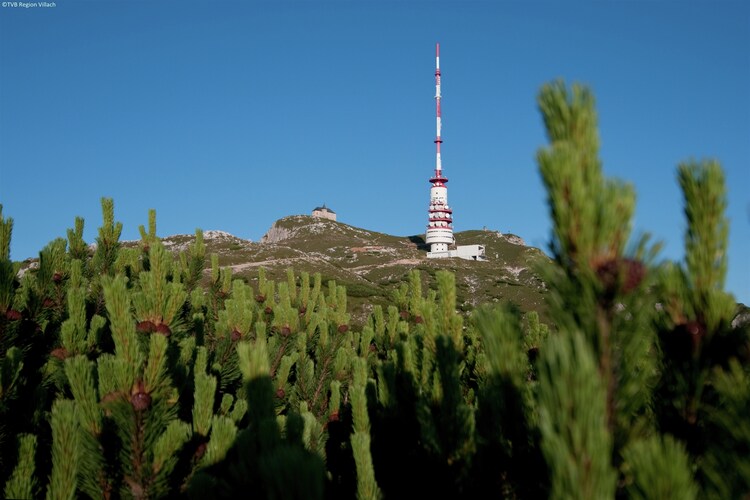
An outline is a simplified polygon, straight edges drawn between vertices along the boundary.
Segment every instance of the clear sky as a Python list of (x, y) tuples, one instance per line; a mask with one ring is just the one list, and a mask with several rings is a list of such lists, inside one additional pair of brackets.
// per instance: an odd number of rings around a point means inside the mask
[(676, 176), (676, 164), (687, 159), (717, 158), (725, 168), (731, 222), (728, 287), (743, 303), (750, 303), (750, 1), (476, 1), (198, 2), (54, 0), (55, 7), (22, 7), (4, 1), (0, 10), (0, 198), (4, 215), (15, 218), (11, 255), (17, 261), (34, 255), (53, 238), (63, 237), (78, 215), (86, 219), (85, 239), (92, 243), (101, 222), (100, 197), (114, 197), (116, 219), (124, 223), (123, 239), (138, 239), (138, 225), (147, 225), (148, 209), (156, 208), (159, 235), (218, 229), (257, 241), (278, 217), (306, 213), (325, 202), (345, 223), (399, 236), (425, 232), (430, 177), (434, 167), (434, 44), (440, 41), (443, 103), (443, 161), (457, 231), (485, 227), (515, 234), (546, 251), (551, 224), (534, 155), (546, 141), (535, 99), (541, 84), (557, 78), (589, 85), (596, 94), (605, 174), (634, 183), (638, 196), (635, 233), (647, 232), (665, 244), (661, 258), (682, 259), (685, 224)]

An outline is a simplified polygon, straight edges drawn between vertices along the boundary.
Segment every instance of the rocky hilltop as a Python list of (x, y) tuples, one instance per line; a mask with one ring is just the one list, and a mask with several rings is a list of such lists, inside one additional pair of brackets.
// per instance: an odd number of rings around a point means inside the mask
[[(393, 291), (407, 281), (410, 269), (422, 270), (424, 288), (435, 286), (435, 271), (442, 269), (451, 270), (456, 276), (458, 304), (461, 309), (466, 311), (486, 302), (510, 302), (523, 311), (537, 310), (545, 317), (544, 299), (545, 285), (534, 270), (534, 263), (547, 258), (539, 249), (526, 246), (519, 237), (491, 231), (478, 230), (456, 233), (456, 239), (461, 245), (484, 244), (488, 261), (480, 262), (457, 259), (427, 259), (423, 236), (392, 236), (355, 227), (339, 222), (308, 216), (289, 216), (276, 221), (259, 242), (251, 242), (221, 231), (205, 231), (204, 238), (208, 253), (217, 253), (221, 266), (230, 267), (234, 275), (250, 282), (256, 281), (258, 268), (264, 267), (269, 277), (283, 280), (288, 267), (298, 272), (321, 273), (325, 282), (332, 280), (347, 287), (353, 314), (360, 318), (365, 316), (373, 304), (387, 304)], [(194, 236), (179, 235), (163, 238), (164, 244), (176, 252), (187, 247)]]

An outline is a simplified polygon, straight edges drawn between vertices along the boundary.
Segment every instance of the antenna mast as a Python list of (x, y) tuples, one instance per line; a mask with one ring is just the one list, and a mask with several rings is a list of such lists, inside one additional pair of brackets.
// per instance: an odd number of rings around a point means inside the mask
[(436, 147), (436, 160), (435, 177), (441, 177), (442, 170), (441, 155), (441, 145), (442, 141), (441, 136), (441, 76), (440, 69), (439, 42), (436, 45), (436, 69), (435, 73), (436, 89), (436, 93), (435, 97), (436, 103), (436, 137), (435, 141)]

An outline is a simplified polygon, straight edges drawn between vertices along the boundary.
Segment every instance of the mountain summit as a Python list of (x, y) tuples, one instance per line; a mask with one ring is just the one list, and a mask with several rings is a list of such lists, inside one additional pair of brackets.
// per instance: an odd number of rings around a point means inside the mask
[[(259, 242), (251, 242), (220, 231), (205, 231), (204, 236), (208, 254), (217, 253), (220, 265), (231, 268), (234, 275), (250, 282), (257, 280), (257, 270), (263, 267), (270, 278), (282, 279), (289, 267), (298, 272), (321, 273), (324, 281), (333, 280), (347, 288), (354, 317), (363, 319), (373, 304), (386, 304), (392, 293), (408, 280), (408, 272), (413, 269), (421, 270), (425, 287), (433, 287), (436, 270), (447, 269), (456, 274), (457, 302), (462, 310), (467, 311), (483, 303), (510, 302), (522, 311), (537, 310), (543, 317), (545, 284), (534, 270), (534, 263), (547, 258), (540, 249), (526, 246), (520, 237), (487, 230), (473, 230), (456, 233), (456, 239), (463, 244), (485, 245), (487, 261), (479, 262), (460, 259), (428, 259), (423, 236), (394, 236), (367, 230), (331, 220), (303, 215), (285, 217), (275, 222)], [(177, 250), (191, 241), (193, 237), (181, 235), (163, 238), (164, 244)]]

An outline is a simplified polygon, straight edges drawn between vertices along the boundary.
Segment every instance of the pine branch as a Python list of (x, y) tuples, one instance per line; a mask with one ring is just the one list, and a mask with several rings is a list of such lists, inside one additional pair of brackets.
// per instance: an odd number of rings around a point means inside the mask
[(111, 275), (114, 269), (114, 264), (117, 259), (117, 255), (120, 247), (119, 238), (122, 231), (122, 223), (118, 222), (114, 223), (114, 203), (112, 199), (108, 198), (102, 198), (101, 202), (103, 218), (103, 225), (99, 228), (98, 235), (96, 239), (96, 250), (93, 257), (93, 267), (96, 274), (107, 275)]
[(622, 452), (625, 466), (629, 479), (626, 487), (629, 497), (638, 500), (671, 498), (689, 500), (697, 498), (698, 490), (692, 478), (690, 459), (683, 445), (670, 436), (666, 435), (662, 437), (654, 436), (646, 440), (634, 441)]
[(612, 453), (611, 437), (607, 430), (606, 411), (606, 390), (601, 381), (593, 354), (581, 334), (574, 332), (564, 332), (567, 334), (550, 338), (541, 354), (539, 369), (539, 423), (542, 435), (541, 447), (552, 474), (551, 495), (555, 497), (610, 498), (614, 496), (616, 475), (610, 464)]
[(18, 459), (17, 464), (10, 477), (5, 485), (4, 494), (5, 498), (24, 499), (31, 499), (38, 497), (37, 488), (37, 484), (35, 476), (35, 454), (37, 446), (37, 441), (36, 436), (30, 434), (18, 435)]
[(52, 407), (51, 421), (52, 433), (52, 469), (46, 496), (48, 500), (65, 499), (72, 499), (76, 497), (77, 481), (81, 457), (79, 420), (77, 406), (74, 401), (64, 400), (57, 400)]
[(357, 469), (357, 498), (363, 500), (377, 499), (381, 497), (381, 493), (376, 481), (370, 448), (370, 428), (365, 391), (367, 381), (366, 364), (365, 360), (361, 358), (355, 358), (352, 362), (354, 378), (350, 391), (352, 400), (353, 424), (353, 432), (351, 436), (351, 442)]
[(193, 411), (193, 431), (203, 436), (208, 436), (214, 414), (213, 413), (214, 401), (217, 382), (216, 378), (201, 372), (195, 372), (195, 391)]
[[(2, 211), (2, 204), (0, 204), (0, 313), (4, 314), (10, 310), (13, 301), (14, 291), (14, 284), (16, 277), (10, 257), (10, 247), (13, 225), (13, 219), (4, 217)], [(2, 328), (2, 322), (0, 322), (0, 328)]]
[(214, 415), (212, 419), (210, 440), (207, 445), (205, 454), (201, 461), (201, 466), (208, 466), (223, 460), (227, 452), (235, 440), (237, 433), (237, 428), (234, 422), (230, 418), (222, 416)]
[(143, 356), (140, 351), (132, 318), (130, 297), (127, 289), (126, 280), (122, 275), (102, 280), (106, 307), (111, 325), (112, 337), (114, 341), (116, 357), (123, 360), (126, 370), (125, 381), (129, 385), (133, 384), (143, 362)]

